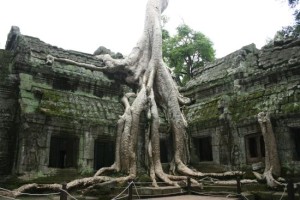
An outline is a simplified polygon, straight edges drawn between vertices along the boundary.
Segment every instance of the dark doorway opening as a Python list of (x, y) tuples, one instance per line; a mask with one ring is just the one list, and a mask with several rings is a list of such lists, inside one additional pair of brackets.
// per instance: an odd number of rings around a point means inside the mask
[(246, 148), (247, 155), (247, 159), (248, 163), (252, 163), (262, 161), (265, 156), (265, 145), (263, 137), (261, 134), (252, 134), (245, 136)]
[(294, 149), (294, 160), (299, 161), (300, 161), (300, 128), (292, 128), (291, 130), (292, 136), (292, 140), (293, 138), (295, 148)]
[(78, 150), (79, 146), (79, 141), (77, 138), (73, 137), (68, 137), (55, 136), (51, 137), (50, 147), (49, 166), (49, 167), (60, 168), (68, 168), (77, 167)]
[(97, 170), (103, 167), (107, 167), (110, 166), (114, 163), (115, 157), (115, 144), (113, 141), (97, 140), (95, 141), (94, 152), (94, 169)]
[(258, 145), (257, 138), (255, 137), (249, 137), (248, 140), (248, 146), (249, 152), (249, 156), (252, 158), (258, 157)]
[(196, 149), (196, 153), (198, 157), (200, 162), (205, 161), (213, 161), (212, 150), (211, 137), (203, 137), (201, 138), (194, 138), (193, 141)]
[(165, 140), (160, 140), (160, 157), (161, 163), (167, 163), (169, 162), (168, 155), (168, 150), (167, 141)]

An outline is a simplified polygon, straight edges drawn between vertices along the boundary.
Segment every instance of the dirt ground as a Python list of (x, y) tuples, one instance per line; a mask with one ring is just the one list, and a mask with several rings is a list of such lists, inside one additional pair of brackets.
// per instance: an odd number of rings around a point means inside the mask
[(149, 198), (149, 200), (231, 200), (229, 199), (233, 200), (236, 200), (236, 198), (217, 197), (208, 196), (204, 196), (188, 195), (183, 195), (179, 196), (167, 197), (153, 198)]

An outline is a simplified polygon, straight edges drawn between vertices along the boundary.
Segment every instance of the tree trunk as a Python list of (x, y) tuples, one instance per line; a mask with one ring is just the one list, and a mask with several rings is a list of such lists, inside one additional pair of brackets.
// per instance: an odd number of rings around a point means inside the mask
[(281, 184), (274, 179), (272, 174), (277, 175), (275, 176), (280, 176), (281, 170), (281, 168), (278, 154), (277, 149), (277, 145), (275, 137), (270, 119), (269, 114), (264, 112), (260, 112), (258, 115), (258, 121), (260, 125), (265, 144), (265, 168), (264, 172), (262, 176), (257, 173), (254, 173), (257, 178), (262, 179), (266, 179), (268, 186), (273, 187), (280, 185)]

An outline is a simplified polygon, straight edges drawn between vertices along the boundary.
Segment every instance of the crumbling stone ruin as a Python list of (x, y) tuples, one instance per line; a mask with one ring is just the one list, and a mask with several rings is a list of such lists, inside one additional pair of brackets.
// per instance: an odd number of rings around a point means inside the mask
[(286, 173), (299, 173), (300, 165), (300, 97), (299, 92), (300, 84), (300, 38), (292, 40), (280, 41), (266, 46), (259, 50), (252, 44), (244, 47), (200, 69), (196, 79), (190, 81), (182, 91), (184, 95), (195, 100), (194, 104), (185, 109), (192, 143), (191, 147), (195, 156), (192, 160), (195, 164), (205, 162), (209, 164), (218, 164), (237, 169), (242, 169), (248, 166), (256, 170), (263, 167), (265, 152), (265, 145), (257, 117), (260, 112), (267, 112), (270, 116), (276, 140), (280, 163)]
[[(114, 160), (114, 150), (117, 120), (124, 110), (120, 100), (123, 94), (132, 90), (121, 81), (122, 74), (106, 74), (81, 67), (78, 63), (92, 64), (98, 67), (104, 67), (103, 63), (92, 55), (63, 49), (47, 44), (37, 38), (22, 35), (17, 27), (13, 27), (9, 34), (5, 50), (0, 50), (0, 174), (39, 172), (47, 173), (52, 170), (63, 168), (82, 170), (96, 170), (104, 166), (110, 166)], [(263, 111), (269, 113), (276, 139), (280, 163), (285, 173), (300, 173), (300, 78), (300, 38), (273, 43), (259, 50), (252, 44), (245, 47), (200, 69), (197, 73), (197, 78), (189, 82), (181, 91), (184, 95), (193, 99), (193, 104), (183, 108), (189, 125), (188, 130), (190, 137), (191, 163), (205, 171), (217, 169), (237, 169), (252, 168), (256, 170), (264, 166), (264, 142), (256, 114)], [(167, 124), (161, 128), (161, 162), (170, 162), (171, 154), (171, 139)], [(143, 148), (139, 147), (139, 156), (143, 156)], [(73, 60), (73, 63), (65, 62), (64, 59)], [(142, 121), (140, 131), (143, 131)], [(165, 123), (163, 116), (161, 122)]]

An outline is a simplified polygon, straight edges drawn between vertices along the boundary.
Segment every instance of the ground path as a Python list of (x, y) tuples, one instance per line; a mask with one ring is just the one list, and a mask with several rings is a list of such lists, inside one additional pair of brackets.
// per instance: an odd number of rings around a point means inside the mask
[(229, 199), (233, 200), (235, 200), (238, 198), (233, 198), (219, 197), (205, 196), (189, 195), (182, 195), (178, 196), (167, 197), (153, 198), (149, 198), (146, 200), (231, 200)]

